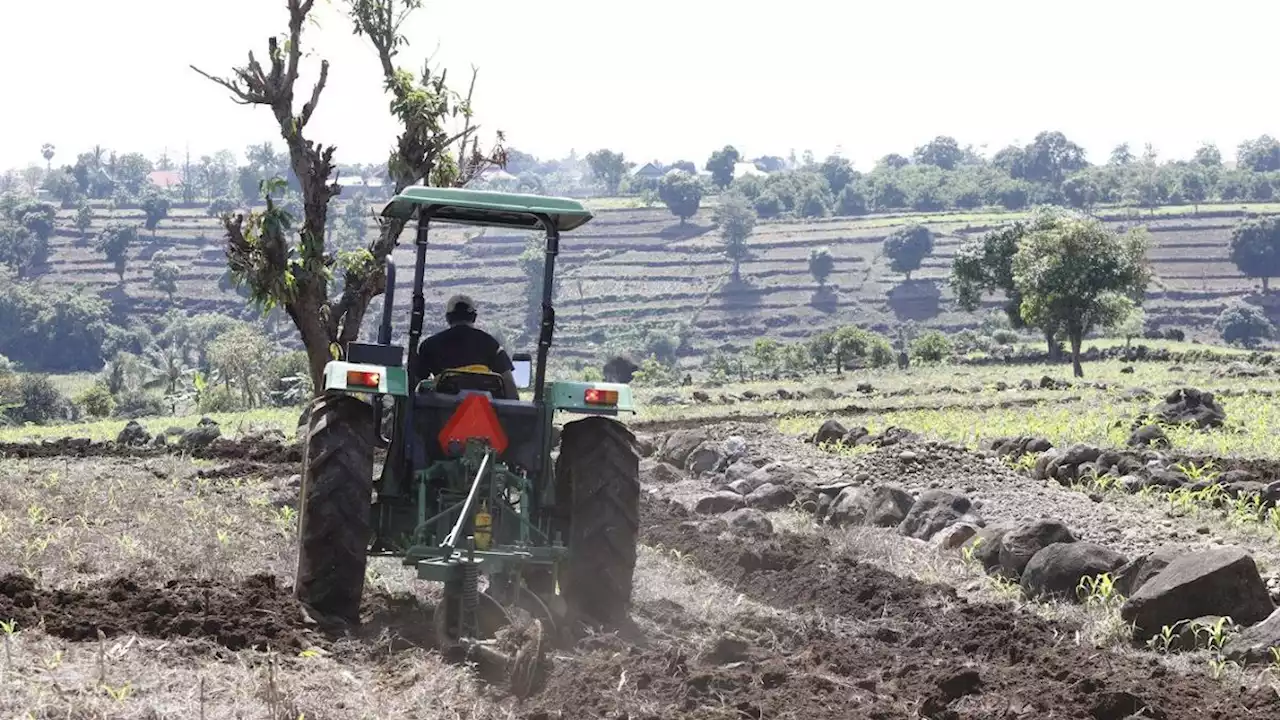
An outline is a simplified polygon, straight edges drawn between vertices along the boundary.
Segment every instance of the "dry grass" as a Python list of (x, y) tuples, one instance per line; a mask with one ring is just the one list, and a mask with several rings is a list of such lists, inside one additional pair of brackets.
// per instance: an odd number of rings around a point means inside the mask
[(198, 466), (213, 470), (212, 462), (189, 463), (172, 456), (138, 461), (114, 459), (56, 459), (6, 460), (0, 467), (0, 543), (15, 550), (0, 560), (0, 569), (21, 571), (51, 585), (73, 584), (124, 573), (173, 577), (224, 577), (263, 572), (289, 576), (294, 561), (292, 544), (296, 533), (295, 490), (289, 489), (284, 478), (200, 478)]

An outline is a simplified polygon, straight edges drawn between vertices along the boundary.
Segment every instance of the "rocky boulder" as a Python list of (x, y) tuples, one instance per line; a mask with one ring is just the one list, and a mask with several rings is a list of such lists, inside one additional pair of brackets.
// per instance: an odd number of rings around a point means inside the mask
[(678, 467), (684, 467), (690, 455), (700, 446), (708, 440), (708, 434), (706, 430), (701, 428), (675, 430), (668, 436), (659, 453), (659, 459)]
[(721, 444), (713, 441), (707, 441), (700, 444), (687, 455), (684, 465), (685, 470), (695, 476), (708, 472), (714, 472), (724, 469), (726, 458), (722, 450)]
[(658, 484), (670, 484), (681, 481), (684, 477), (683, 473), (678, 469), (664, 462), (651, 460), (643, 460), (640, 465), (641, 476), (649, 483)]
[(749, 507), (767, 511), (780, 509), (789, 505), (796, 500), (796, 494), (786, 486), (766, 483), (747, 493), (745, 500)]
[(143, 425), (136, 420), (129, 420), (125, 426), (117, 436), (116, 443), (120, 445), (139, 447), (147, 445), (152, 439), (151, 434), (147, 431)]
[(986, 524), (974, 515), (968, 514), (972, 504), (967, 497), (944, 490), (933, 489), (922, 492), (915, 500), (897, 529), (900, 534), (922, 540), (928, 540), (945, 528), (958, 522), (966, 521), (979, 526)]
[(998, 569), (1000, 551), (1003, 544), (1003, 537), (1010, 529), (1006, 526), (1001, 525), (981, 528), (976, 534), (962, 545), (961, 551), (983, 567), (984, 571), (991, 573)]
[(1280, 611), (1276, 611), (1260, 623), (1244, 629), (1225, 644), (1222, 649), (1222, 653), (1225, 658), (1242, 663), (1259, 663), (1268, 665), (1274, 662), (1275, 658), (1272, 653), (1272, 648), (1280, 649)]
[(835, 527), (842, 527), (850, 525), (859, 525), (864, 522), (869, 504), (869, 498), (867, 492), (861, 488), (848, 486), (839, 491), (831, 502), (825, 516), (826, 522)]
[(773, 525), (767, 516), (759, 509), (749, 508), (731, 512), (727, 517), (729, 525), (732, 529), (755, 535), (771, 535), (773, 531)]
[(830, 419), (825, 421), (809, 440), (811, 444), (819, 445), (839, 443), (843, 440), (848, 431), (840, 422), (834, 419)]
[(1151, 579), (1166, 568), (1173, 561), (1188, 551), (1178, 545), (1163, 545), (1154, 551), (1130, 560), (1113, 573), (1116, 591), (1125, 597), (1130, 597)]
[(695, 505), (695, 512), (703, 514), (722, 514), (741, 509), (746, 506), (745, 498), (741, 495), (731, 491), (725, 490), (700, 498)]
[(1028, 435), (1015, 437), (995, 438), (989, 443), (989, 447), (998, 457), (1008, 457), (1016, 459), (1028, 454), (1038, 454), (1046, 452), (1052, 449), (1052, 443), (1046, 439)]
[(1240, 548), (1217, 548), (1181, 555), (1133, 594), (1121, 608), (1121, 618), (1135, 626), (1135, 638), (1141, 641), (1160, 633), (1163, 626), (1175, 626), (1178, 622), (1210, 615), (1231, 617), (1235, 623), (1248, 626), (1266, 619), (1275, 609), (1263, 580), (1252, 557)]
[(1043, 519), (1016, 526), (1003, 536), (1000, 550), (997, 573), (1011, 580), (1020, 580), (1027, 565), (1034, 556), (1045, 548), (1058, 543), (1074, 543), (1076, 538), (1067, 526), (1059, 520), (1049, 519)]
[(891, 485), (881, 485), (873, 489), (868, 500), (867, 508), (863, 523), (869, 526), (886, 528), (891, 527), (897, 527), (904, 521), (915, 502), (915, 498), (905, 490), (899, 487)]
[(184, 431), (179, 441), (179, 445), (186, 449), (202, 449), (206, 448), (221, 437), (221, 431), (217, 422), (206, 416), (201, 418), (196, 427)]
[(1226, 423), (1226, 414), (1221, 405), (1217, 403), (1213, 394), (1186, 386), (1175, 391), (1166, 397), (1164, 402), (1154, 410), (1154, 415), (1163, 423), (1175, 425), (1187, 425), (1200, 429), (1220, 428)]
[(1159, 425), (1144, 425), (1134, 430), (1130, 435), (1127, 441), (1128, 447), (1143, 448), (1162, 448), (1169, 447), (1170, 442), (1164, 430)]
[(1025, 593), (1032, 598), (1048, 597), (1073, 601), (1083, 600), (1077, 590), (1083, 578), (1091, 578), (1114, 570), (1124, 564), (1125, 558), (1117, 552), (1098, 544), (1086, 542), (1061, 542), (1049, 545), (1035, 554), (1026, 565), (1021, 578), (1021, 585)]

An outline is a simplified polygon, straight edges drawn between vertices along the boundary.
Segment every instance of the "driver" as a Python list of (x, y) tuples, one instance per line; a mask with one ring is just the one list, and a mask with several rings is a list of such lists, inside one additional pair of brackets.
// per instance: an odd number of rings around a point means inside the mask
[(455, 295), (447, 301), (445, 317), (449, 327), (423, 340), (419, 346), (417, 376), (421, 378), (439, 375), (447, 370), (463, 368), (470, 366), (482, 366), (502, 377), (507, 399), (520, 399), (513, 374), (513, 364), (508, 354), (494, 337), (474, 326), (477, 315), (475, 302), (466, 295)]

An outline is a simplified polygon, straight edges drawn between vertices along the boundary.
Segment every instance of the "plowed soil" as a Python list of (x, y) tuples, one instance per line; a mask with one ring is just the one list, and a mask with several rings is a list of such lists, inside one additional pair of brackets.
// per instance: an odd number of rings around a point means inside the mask
[(86, 457), (152, 457), (165, 454), (184, 453), (196, 458), (252, 461), (261, 464), (297, 466), (301, 461), (302, 451), (300, 445), (259, 438), (234, 439), (220, 438), (203, 448), (183, 448), (177, 445), (136, 447), (109, 442), (93, 442), (79, 438), (63, 438), (56, 440), (36, 442), (0, 443), (0, 457), (19, 458)]
[(554, 671), (540, 707), (526, 717), (731, 718), (1089, 718), (1117, 720), (1131, 716), (1183, 720), (1280, 717), (1280, 701), (1274, 692), (1229, 687), (1201, 676), (1182, 676), (1152, 660), (1147, 665), (1075, 642), (1075, 626), (1045, 620), (1016, 608), (966, 602), (948, 588), (906, 580), (835, 552), (824, 538), (791, 534), (733, 542), (696, 528), (678, 507), (647, 499), (642, 521), (644, 543), (677, 550), (702, 569), (756, 601), (814, 618), (789, 625), (777, 619), (742, 622), (745, 637), (781, 639), (781, 646), (764, 653), (738, 647), (731, 657), (695, 657), (674, 642), (642, 646), (618, 642)]
[(208, 581), (173, 580), (159, 587), (134, 577), (119, 577), (79, 590), (44, 590), (28, 577), (13, 574), (0, 577), (0, 618), (16, 620), (19, 629), (40, 626), (48, 633), (73, 641), (97, 640), (99, 630), (106, 638), (128, 633), (160, 638), (181, 637), (211, 640), (229, 649), (304, 649), (310, 644), (300, 607), (286, 588), (282, 588), (272, 575), (251, 576), (237, 585)]

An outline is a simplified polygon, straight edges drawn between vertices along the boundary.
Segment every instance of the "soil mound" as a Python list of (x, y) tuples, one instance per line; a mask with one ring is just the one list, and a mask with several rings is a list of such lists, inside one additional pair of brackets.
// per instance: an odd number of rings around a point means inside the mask
[(0, 457), (19, 458), (86, 457), (151, 457), (184, 452), (193, 457), (204, 459), (224, 459), (250, 461), (264, 465), (301, 464), (302, 449), (300, 444), (293, 444), (257, 437), (232, 440), (221, 438), (202, 448), (183, 448), (176, 446), (142, 447), (112, 442), (93, 442), (86, 438), (67, 438), (37, 442), (0, 443)]
[(304, 649), (312, 644), (304, 628), (301, 608), (288, 590), (281, 587), (273, 575), (254, 575), (235, 585), (217, 581), (173, 580), (158, 588), (132, 576), (117, 577), (86, 588), (74, 590), (44, 590), (28, 577), (12, 574), (0, 577), (0, 618), (16, 620), (19, 629), (42, 626), (45, 632), (73, 641), (97, 640), (99, 630), (107, 637), (129, 633), (158, 638), (186, 637), (208, 639), (231, 650), (279, 648)]
[[(946, 586), (924, 584), (885, 572), (839, 550), (823, 537), (782, 533), (770, 539), (756, 539), (749, 547), (700, 529), (683, 507), (647, 498), (642, 508), (643, 542), (676, 550), (705, 571), (756, 600), (782, 609), (810, 612), (838, 623), (799, 623), (791, 630), (805, 639), (793, 654), (702, 672), (662, 649), (647, 649), (630, 656), (614, 655), (615, 671), (631, 667), (629, 678), (647, 670), (653, 683), (680, 682), (682, 687), (662, 690), (696, 698), (699, 686), (713, 687), (725, 704), (750, 717), (780, 716), (805, 708), (800, 717), (1049, 717), (1118, 718), (1145, 708), (1148, 716), (1177, 720), (1197, 720), (1207, 717), (1266, 717), (1280, 712), (1280, 700), (1275, 693), (1229, 687), (1202, 676), (1178, 674), (1157, 662), (1120, 658), (1105, 662), (1106, 652), (1072, 642), (1078, 628), (1068, 623), (1053, 622), (1014, 607), (967, 602)], [(672, 705), (654, 717), (711, 717), (706, 703), (697, 710)], [(664, 681), (658, 669), (671, 670)], [(862, 690), (850, 695), (849, 685)]]

